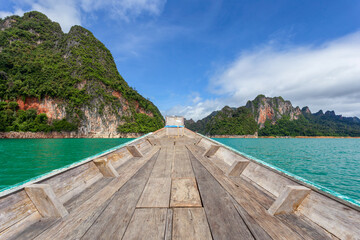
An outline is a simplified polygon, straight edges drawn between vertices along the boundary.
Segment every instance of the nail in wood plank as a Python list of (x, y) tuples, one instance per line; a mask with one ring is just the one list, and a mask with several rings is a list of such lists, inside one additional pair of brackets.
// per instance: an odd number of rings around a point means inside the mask
[(69, 214), (63, 205), (56, 196), (49, 184), (33, 184), (24, 188), (29, 197), (36, 207), (41, 215), (44, 217), (63, 217)]

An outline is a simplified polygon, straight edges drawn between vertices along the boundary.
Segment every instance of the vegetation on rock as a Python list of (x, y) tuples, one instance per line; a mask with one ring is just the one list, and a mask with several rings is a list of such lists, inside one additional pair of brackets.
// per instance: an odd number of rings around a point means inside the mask
[[(53, 122), (51, 126), (58, 130), (74, 128), (65, 125), (65, 121), (78, 126), (84, 117), (84, 105), (97, 110), (103, 115), (104, 106), (110, 106), (111, 114), (115, 114), (120, 119), (126, 116), (127, 122), (118, 130), (125, 132), (133, 131), (140, 132), (147, 132), (163, 126), (163, 117), (154, 104), (143, 97), (135, 90), (128, 85), (118, 72), (113, 58), (109, 50), (87, 30), (79, 26), (73, 26), (67, 35), (63, 33), (59, 24), (51, 21), (44, 14), (37, 12), (27, 12), (23, 17), (13, 16), (0, 20), (0, 100), (9, 102), (28, 97), (34, 97), (40, 100), (46, 97), (63, 100), (66, 111), (66, 119), (61, 122)], [(132, 127), (132, 124), (136, 124), (146, 117), (151, 123), (139, 128)], [(23, 131), (17, 128), (13, 128), (14, 131)], [(34, 131), (41, 130), (33, 127)]]
[(66, 131), (73, 131), (77, 129), (77, 125), (69, 122), (65, 119), (59, 120), (54, 120), (51, 125), (48, 122), (48, 118), (46, 114), (41, 112), (39, 115), (35, 109), (19, 110), (17, 102), (0, 102), (0, 132), (8, 131), (37, 132), (41, 131), (42, 132), (59, 131), (57, 132)]
[[(240, 135), (255, 134), (257, 131), (259, 136), (352, 136), (350, 137), (360, 136), (360, 119), (356, 117), (344, 117), (337, 115), (332, 111), (327, 111), (325, 114), (321, 111), (312, 115), (310, 111), (306, 106), (302, 110), (293, 107), (289, 101), (285, 101), (282, 97), (267, 98), (263, 95), (259, 95), (252, 101), (248, 101), (245, 107), (236, 108), (224, 107), (221, 111), (216, 111), (203, 119), (196, 122), (192, 120), (186, 120), (185, 125), (190, 129), (208, 135)], [(265, 120), (265, 122), (260, 121)]]

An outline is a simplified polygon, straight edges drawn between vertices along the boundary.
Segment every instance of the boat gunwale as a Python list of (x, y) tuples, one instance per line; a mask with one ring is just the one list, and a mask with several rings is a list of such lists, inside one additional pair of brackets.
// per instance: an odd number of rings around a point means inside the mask
[(284, 170), (257, 158), (247, 154), (239, 151), (233, 148), (208, 137), (196, 132), (194, 132), (188, 129), (190, 131), (210, 141), (223, 147), (232, 152), (241, 156), (254, 163), (258, 164), (263, 167), (299, 184), (308, 187), (312, 190), (320, 194), (330, 198), (333, 200), (345, 205), (357, 211), (360, 211), (360, 202), (356, 200), (341, 194), (337, 192), (327, 188), (319, 184), (313, 182)]
[(0, 198), (7, 196), (11, 194), (19, 191), (30, 185), (47, 179), (60, 174), (69, 170), (90, 162), (95, 159), (111, 153), (116, 151), (128, 145), (132, 144), (137, 141), (147, 137), (153, 134), (154, 134), (154, 132), (150, 132), (150, 133), (145, 134), (128, 142), (119, 145), (96, 154), (67, 165), (60, 168), (55, 169), (51, 171), (37, 176), (21, 182), (7, 187), (0, 190)]

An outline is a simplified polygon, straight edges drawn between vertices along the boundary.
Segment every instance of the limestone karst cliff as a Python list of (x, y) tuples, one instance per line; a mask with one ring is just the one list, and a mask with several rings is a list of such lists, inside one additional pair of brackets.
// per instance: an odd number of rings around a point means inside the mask
[(259, 95), (253, 100), (247, 102), (246, 106), (237, 108), (233, 108), (226, 106), (219, 111), (215, 111), (208, 116), (195, 122), (191, 119), (185, 121), (185, 126), (194, 131), (209, 135), (239, 135), (280, 136), (349, 136), (356, 137), (360, 136), (360, 119), (356, 117), (344, 117), (340, 115), (336, 115), (334, 111), (320, 111), (316, 113), (312, 113), (308, 107), (301, 108), (292, 106), (291, 101), (287, 101), (280, 97), (266, 97), (263, 95)]
[[(119, 73), (110, 51), (89, 31), (79, 26), (73, 26), (68, 34), (63, 33), (59, 24), (51, 21), (44, 14), (37, 12), (27, 12), (23, 17), (11, 16), (0, 20), (0, 131), (37, 131), (41, 130), (52, 131), (62, 129), (53, 127), (53, 123), (60, 120), (75, 129), (78, 134), (85, 135), (117, 136), (122, 133), (143, 133), (156, 130), (164, 125), (164, 121), (160, 112), (154, 104), (128, 85)], [(35, 109), (37, 114), (44, 114), (40, 117), (32, 116), (31, 109)], [(33, 126), (41, 118), (41, 127)], [(16, 102), (18, 106), (11, 104)]]

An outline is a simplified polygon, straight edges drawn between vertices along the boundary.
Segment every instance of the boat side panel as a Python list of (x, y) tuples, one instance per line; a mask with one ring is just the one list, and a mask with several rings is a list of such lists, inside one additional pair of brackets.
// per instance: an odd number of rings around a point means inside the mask
[(299, 184), (268, 169), (260, 165), (253, 162), (250, 162), (243, 172), (242, 174), (246, 177), (254, 182), (272, 194), (277, 197), (279, 196), (281, 192), (285, 189), (287, 185), (291, 185), (295, 186), (299, 185)]
[(299, 207), (297, 213), (303, 215), (328, 231), (341, 239), (357, 239), (360, 235), (360, 216), (359, 212), (354, 209), (344, 205), (336, 201), (314, 191), (312, 191)]
[[(22, 223), (21, 226), (26, 227), (30, 225), (34, 221), (38, 220), (41, 216), (37, 214), (38, 212), (36, 208), (26, 193), (24, 189), (13, 194), (0, 198), (0, 239), (7, 232), (11, 231), (14, 225), (15, 227), (17, 223)], [(27, 221), (30, 219), (34, 220), (31, 222)], [(31, 219), (27, 217), (32, 216)], [(24, 220), (27, 220), (25, 223)]]

